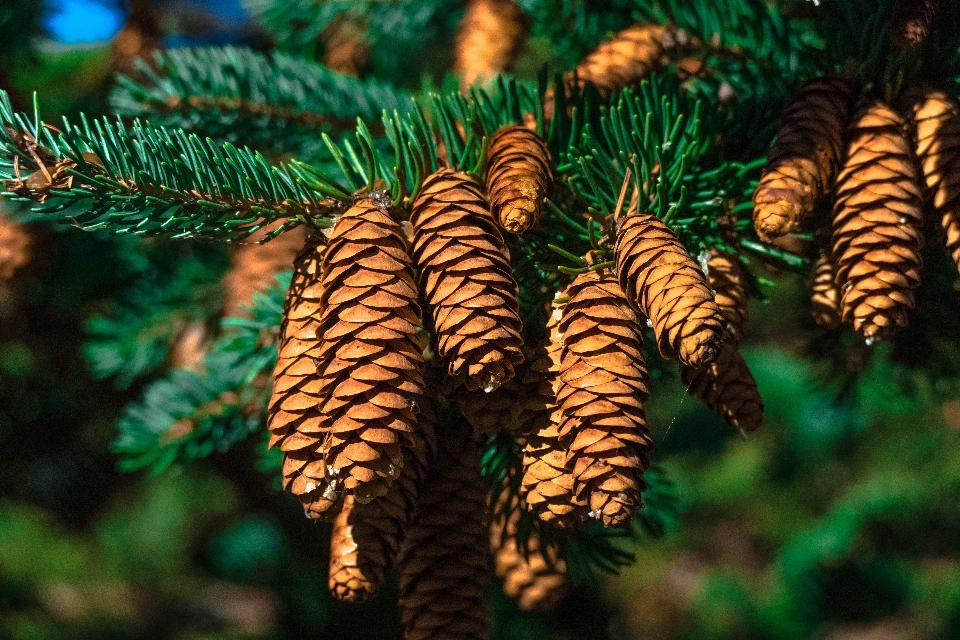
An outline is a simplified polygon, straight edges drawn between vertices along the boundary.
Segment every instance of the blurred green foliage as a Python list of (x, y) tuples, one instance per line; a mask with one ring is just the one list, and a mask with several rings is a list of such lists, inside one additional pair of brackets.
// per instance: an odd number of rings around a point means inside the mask
[[(656, 368), (649, 412), (658, 445), (657, 460), (677, 486), (683, 512), (661, 541), (643, 536), (634, 564), (596, 582), (584, 581), (551, 614), (524, 613), (498, 592), (494, 595), (493, 635), (497, 640), (650, 639), (688, 640), (825, 638), (832, 640), (960, 638), (960, 366), (957, 294), (952, 278), (928, 278), (920, 295), (922, 312), (903, 338), (870, 351), (841, 335), (818, 335), (808, 323), (803, 278), (780, 273), (766, 303), (753, 303), (753, 334), (744, 351), (767, 405), (767, 423), (747, 441), (735, 436), (697, 401), (686, 397), (669, 367)], [(147, 241), (35, 227), (37, 255), (29, 267), (0, 290), (0, 640), (222, 640), (291, 638), (398, 639), (395, 580), (372, 602), (360, 608), (332, 601), (326, 589), (327, 526), (304, 521), (300, 507), (275, 490), (276, 456), (264, 457), (262, 438), (247, 438), (225, 454), (156, 475), (119, 473), (110, 446), (121, 409), (159, 379), (166, 353), (159, 342), (132, 340), (142, 351), (104, 357), (95, 336), (138, 328), (122, 318), (133, 307), (182, 308), (181, 291), (164, 290), (165, 273), (184, 273), (193, 293), (190, 320), (210, 320), (225, 255), (216, 248), (164, 244), (161, 252)], [(23, 89), (41, 90), (48, 115), (102, 112), (109, 80), (107, 48), (30, 50), (40, 4), (24, 0), (0, 6), (0, 59), (22, 106), (30, 102)], [(623, 3), (610, 3), (610, 13), (591, 15), (592, 2), (524, 2), (559, 15), (576, 35), (552, 50), (559, 28), (540, 25), (521, 69), (531, 75), (545, 59), (576, 60), (607, 32), (629, 23)], [(375, 68), (406, 74), (409, 87), (418, 84), (408, 56), (375, 59)], [(95, 338), (85, 348), (103, 376), (120, 374), (119, 384), (93, 379), (84, 356), (85, 326)], [(443, 29), (456, 12), (429, 17), (430, 29)], [(946, 273), (932, 257), (929, 272)]]

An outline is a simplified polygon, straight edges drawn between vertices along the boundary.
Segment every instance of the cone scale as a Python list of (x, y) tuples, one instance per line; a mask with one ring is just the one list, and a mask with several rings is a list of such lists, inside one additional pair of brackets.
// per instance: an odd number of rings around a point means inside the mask
[(423, 297), (432, 315), (440, 356), (448, 359), (450, 376), (462, 377), (467, 391), (479, 389), (492, 391), (514, 377), (514, 366), (523, 361), (521, 332), (522, 328), (517, 300), (518, 286), (510, 267), (503, 240), (477, 183), (464, 174), (443, 169), (427, 177), (413, 206), (414, 258), (419, 268), (420, 285)]

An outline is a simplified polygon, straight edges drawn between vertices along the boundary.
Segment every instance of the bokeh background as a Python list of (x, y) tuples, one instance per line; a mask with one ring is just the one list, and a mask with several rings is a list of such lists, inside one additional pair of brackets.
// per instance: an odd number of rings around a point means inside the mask
[[(553, 613), (523, 613), (497, 592), (493, 636), (498, 639), (761, 639), (898, 640), (960, 637), (960, 358), (952, 346), (919, 337), (867, 351), (839, 335), (816, 333), (809, 318), (803, 276), (770, 272), (765, 301), (752, 301), (753, 333), (743, 349), (767, 405), (767, 423), (747, 440), (734, 435), (668, 376), (656, 380), (650, 413), (658, 448), (657, 460), (674, 484), (680, 507), (665, 536), (629, 547), (637, 561), (617, 574), (580, 582)], [(216, 306), (226, 255), (223, 248), (114, 238), (32, 223), (32, 260), (9, 280), (0, 281), (0, 640), (153, 639), (203, 640), (301, 638), (374, 640), (400, 638), (395, 582), (373, 602), (359, 608), (333, 601), (326, 591), (327, 530), (304, 519), (298, 503), (279, 493), (271, 473), (258, 469), (260, 439), (251, 438), (228, 451), (160, 474), (120, 471), (112, 446), (118, 416), (152, 378), (97, 380), (97, 364), (105, 358), (134, 358), (144, 352), (105, 353), (94, 340), (105, 319), (124, 320), (115, 309), (118, 292), (150, 289), (175, 269), (198, 264), (199, 303)], [(0, 4), (0, 85), (25, 109), (38, 91), (47, 121), (66, 115), (105, 113), (114, 73), (131, 71), (133, 58), (156, 47), (233, 43), (268, 49), (271, 39), (255, 27), (238, 0), (163, 0), (131, 3), (110, 0), (4, 0)], [(426, 68), (404, 62), (403, 51), (377, 49), (360, 71), (416, 87), (446, 81), (436, 72), (449, 67), (449, 34), (438, 34)], [(533, 40), (517, 71), (532, 76), (542, 61), (559, 56), (549, 38)], [(957, 304), (950, 302), (932, 324), (957, 327)], [(9, 203), (0, 203), (9, 215), (26, 216)], [(935, 366), (923, 349), (936, 350)]]

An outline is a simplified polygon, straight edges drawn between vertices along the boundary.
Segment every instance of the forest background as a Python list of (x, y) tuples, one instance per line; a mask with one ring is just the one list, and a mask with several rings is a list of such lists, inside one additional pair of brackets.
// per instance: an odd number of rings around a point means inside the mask
[[(213, 319), (223, 300), (219, 282), (229, 262), (224, 248), (187, 242), (172, 246), (29, 222), (31, 260), (0, 284), (0, 639), (109, 639), (400, 638), (395, 583), (361, 608), (334, 601), (326, 590), (327, 547), (321, 525), (305, 521), (299, 506), (278, 491), (271, 472), (251, 472), (260, 463), (262, 440), (251, 437), (225, 452), (157, 473), (119, 470), (113, 444), (118, 417), (171, 362), (164, 338), (140, 334), (127, 352), (108, 346), (113, 325), (138, 322), (131, 309), (180, 309), (160, 283), (172, 273), (192, 283), (198, 317), (170, 316), (168, 326), (183, 327)], [(837, 369), (809, 316), (805, 276), (784, 271), (772, 273), (766, 301), (751, 300), (752, 333), (742, 348), (767, 405), (764, 428), (744, 440), (676, 385), (660, 384), (648, 408), (657, 442), (657, 462), (672, 483), (678, 506), (663, 535), (622, 544), (636, 561), (615, 574), (581, 580), (552, 613), (526, 613), (501, 594), (494, 597), (494, 639), (633, 638), (817, 638), (865, 640), (960, 637), (960, 377), (960, 350), (945, 351), (940, 360), (954, 365), (937, 370), (903, 366), (884, 344), (865, 362)], [(106, 113), (115, 72), (132, 70), (132, 58), (150, 48), (205, 44), (239, 44), (265, 51), (272, 37), (234, 0), (149, 3), (151, 24), (134, 47), (117, 36), (134, 21), (129, 5), (108, 0), (11, 0), (0, 5), (0, 88), (10, 91), (20, 108), (29, 108), (34, 89), (42, 96), (41, 115), (54, 123), (60, 115)], [(409, 41), (384, 29), (360, 71), (413, 90), (457, 86), (447, 77), (456, 11), (447, 24), (433, 24), (417, 60), (432, 61), (425, 70), (409, 56)], [(545, 36), (532, 37), (516, 69), (519, 78), (534, 78), (543, 61), (577, 61), (608, 34), (632, 23), (625, 12), (561, 45)], [(107, 363), (144, 360), (137, 377)], [(0, 201), (4, 213), (29, 219), (21, 208)]]

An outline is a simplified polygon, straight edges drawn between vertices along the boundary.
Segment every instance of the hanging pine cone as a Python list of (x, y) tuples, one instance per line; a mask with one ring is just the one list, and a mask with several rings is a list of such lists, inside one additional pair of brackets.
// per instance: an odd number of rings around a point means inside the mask
[(842, 158), (844, 132), (850, 119), (853, 93), (846, 80), (834, 77), (819, 77), (808, 81), (801, 86), (784, 111), (774, 144), (770, 151), (757, 188), (753, 196), (755, 229), (761, 238), (768, 241), (796, 230), (805, 216), (813, 209), (815, 201), (831, 187)]
[(813, 268), (811, 288), (811, 307), (813, 318), (817, 325), (829, 329), (833, 329), (839, 326), (841, 322), (840, 303), (840, 292), (836, 282), (836, 271), (831, 258), (826, 252), (822, 252)]
[(426, 178), (413, 206), (412, 221), (414, 228), (414, 258), (420, 270), (420, 283), (424, 298), (432, 313), (441, 357), (449, 358), (449, 372), (452, 377), (463, 375), (466, 388), (493, 390), (513, 377), (515, 365), (523, 361), (521, 332), (522, 328), (517, 300), (518, 288), (506, 256), (503, 239), (489, 211), (479, 186), (468, 176), (444, 168)]
[(833, 229), (833, 250), (842, 297), (841, 301), (842, 317), (870, 342), (891, 336), (898, 328), (907, 325), (907, 313), (914, 305), (913, 291), (919, 283), (923, 237), (918, 176), (912, 151), (903, 131), (903, 122), (899, 116), (883, 103), (877, 102), (860, 112), (852, 128), (846, 163), (838, 176)]
[(559, 326), (563, 341), (556, 402), (561, 407), (561, 421), (558, 429), (561, 444), (566, 444), (573, 457), (573, 472), (576, 495), (587, 501), (591, 516), (601, 520), (605, 526), (624, 526), (641, 505), (640, 494), (646, 487), (642, 474), (648, 468), (652, 441), (646, 422), (643, 404), (649, 397), (647, 385), (649, 379), (642, 352), (642, 330), (616, 279), (600, 272), (588, 272), (578, 276), (568, 289), (569, 301), (565, 304)]
[(713, 249), (707, 261), (707, 276), (710, 287), (713, 291), (715, 301), (725, 322), (725, 341), (738, 346), (746, 334), (748, 322), (748, 304), (749, 296), (747, 288), (746, 274), (742, 265), (734, 254)]
[(314, 239), (296, 260), (294, 277), (288, 296), (270, 411), (271, 446), (278, 444), (285, 453), (284, 472), (287, 488), (303, 499), (310, 515), (338, 505), (344, 493), (354, 494), (360, 503), (384, 494), (402, 467), (402, 447), (413, 445), (414, 408), (423, 391), (421, 350), (416, 335), (420, 320), (411, 267), (399, 226), (369, 200), (362, 200), (349, 209), (336, 224), (323, 260), (322, 275), (317, 274), (319, 251)]
[(454, 54), (454, 70), (461, 76), (461, 89), (465, 94), (472, 85), (490, 80), (498, 74), (511, 71), (515, 61), (524, 48), (529, 28), (529, 19), (514, 0), (471, 0), (457, 32)]
[(934, 18), (943, 0), (901, 0), (891, 20), (889, 35), (891, 43), (898, 49), (902, 51), (907, 51), (920, 45), (930, 33)]
[(404, 638), (408, 640), (425, 640), (437, 638), (453, 638), (465, 640), (485, 640), (489, 635), (487, 604), (490, 579), (486, 492), (480, 473), (479, 452), (464, 428), (456, 432), (445, 432), (440, 437), (440, 449), (423, 488), (417, 509), (403, 542), (400, 560), (400, 601)]
[(9, 279), (21, 268), (30, 262), (32, 252), (33, 239), (24, 226), (18, 223), (6, 214), (0, 213), (0, 279)]
[(273, 393), (269, 406), (268, 427), (271, 433), (270, 447), (279, 446), (284, 453), (283, 466), (283, 488), (300, 497), (310, 518), (333, 518), (339, 502), (338, 494), (328, 490), (327, 476), (322, 457), (316, 454), (321, 440), (330, 427), (320, 412), (322, 392), (317, 362), (322, 345), (320, 326), (321, 304), (321, 265), (324, 248), (318, 236), (309, 238), (293, 262), (294, 272), (285, 303), (280, 335), (278, 362), (274, 371)]
[(535, 133), (522, 126), (510, 126), (499, 129), (490, 140), (486, 159), (487, 189), (490, 196), (491, 211), (501, 227), (512, 233), (521, 234), (533, 227), (540, 218), (545, 200), (550, 194), (553, 181), (550, 153), (542, 139)]
[(329, 587), (334, 596), (341, 600), (356, 603), (364, 602), (378, 591), (395, 559), (411, 516), (414, 512), (430, 459), (436, 447), (434, 428), (435, 414), (426, 402), (419, 415), (418, 428), (424, 440), (422, 445), (404, 450), (404, 465), (400, 475), (386, 494), (366, 504), (357, 503), (352, 496), (347, 496), (342, 510), (334, 521), (331, 539), (331, 552), (329, 574)]
[(488, 393), (482, 389), (470, 390), (461, 389), (456, 396), (457, 403), (464, 417), (473, 428), (476, 434), (491, 435), (511, 428), (513, 421), (512, 415), (514, 406), (518, 398), (519, 387), (515, 381), (511, 380), (498, 388)]
[(417, 407), (425, 390), (422, 376), (423, 354), (417, 335), (420, 325), (416, 286), (405, 239), (399, 226), (371, 200), (360, 200), (344, 213), (333, 229), (323, 263), (320, 331), (324, 339), (317, 357), (323, 367), (319, 385), (323, 399), (321, 410), (330, 428), (321, 446), (327, 470), (338, 491), (354, 494), (360, 503), (384, 494), (403, 466), (402, 448), (414, 446)]
[(566, 561), (561, 557), (557, 545), (542, 541), (535, 529), (530, 531), (522, 548), (518, 539), (520, 522), (525, 508), (520, 498), (507, 487), (501, 492), (490, 529), (490, 540), (496, 575), (503, 580), (504, 593), (517, 601), (519, 608), (526, 611), (552, 609), (566, 592)]
[(267, 234), (260, 232), (253, 234), (246, 243), (236, 247), (231, 256), (230, 267), (223, 281), (225, 298), (224, 303), (224, 317), (246, 317), (255, 292), (261, 291), (274, 284), (277, 274), (291, 268), (293, 260), (306, 241), (306, 228), (301, 226), (282, 233), (274, 239), (262, 244), (253, 244), (264, 239)]
[(622, 220), (617, 236), (615, 252), (620, 283), (628, 298), (651, 322), (658, 341), (659, 352), (667, 359), (677, 357), (685, 364), (698, 367), (707, 365), (716, 358), (723, 333), (723, 319), (702, 272), (672, 231), (653, 214), (631, 214)]
[(928, 192), (939, 216), (946, 236), (946, 247), (960, 270), (960, 108), (942, 92), (928, 92), (913, 108), (913, 119), (917, 143), (916, 154), (919, 159)]
[(640, 82), (666, 63), (666, 53), (673, 45), (673, 36), (665, 26), (654, 24), (637, 24), (620, 31), (610, 40), (602, 44), (585, 58), (577, 67), (576, 74), (579, 81), (593, 83), (603, 97)]
[(528, 509), (543, 521), (562, 528), (574, 528), (584, 520), (587, 512), (586, 501), (575, 494), (570, 452), (560, 444), (558, 427), (560, 415), (555, 396), (563, 341), (558, 329), (559, 309), (550, 318), (547, 325), (549, 336), (537, 347), (522, 383), (522, 389), (518, 412), (519, 431), (524, 439), (523, 472), (520, 492)]
[(734, 430), (742, 432), (753, 432), (763, 423), (764, 406), (758, 391), (756, 382), (742, 356), (733, 344), (723, 344), (719, 357), (712, 364), (698, 369), (681, 364), (680, 368), (682, 382), (687, 388), (689, 394), (698, 397), (715, 413), (726, 421)]
[(347, 12), (341, 12), (323, 31), (320, 35), (320, 39), (323, 43), (323, 64), (331, 70), (351, 76), (359, 76), (368, 63), (370, 56), (370, 48), (365, 40), (364, 27), (357, 18), (352, 16)]

